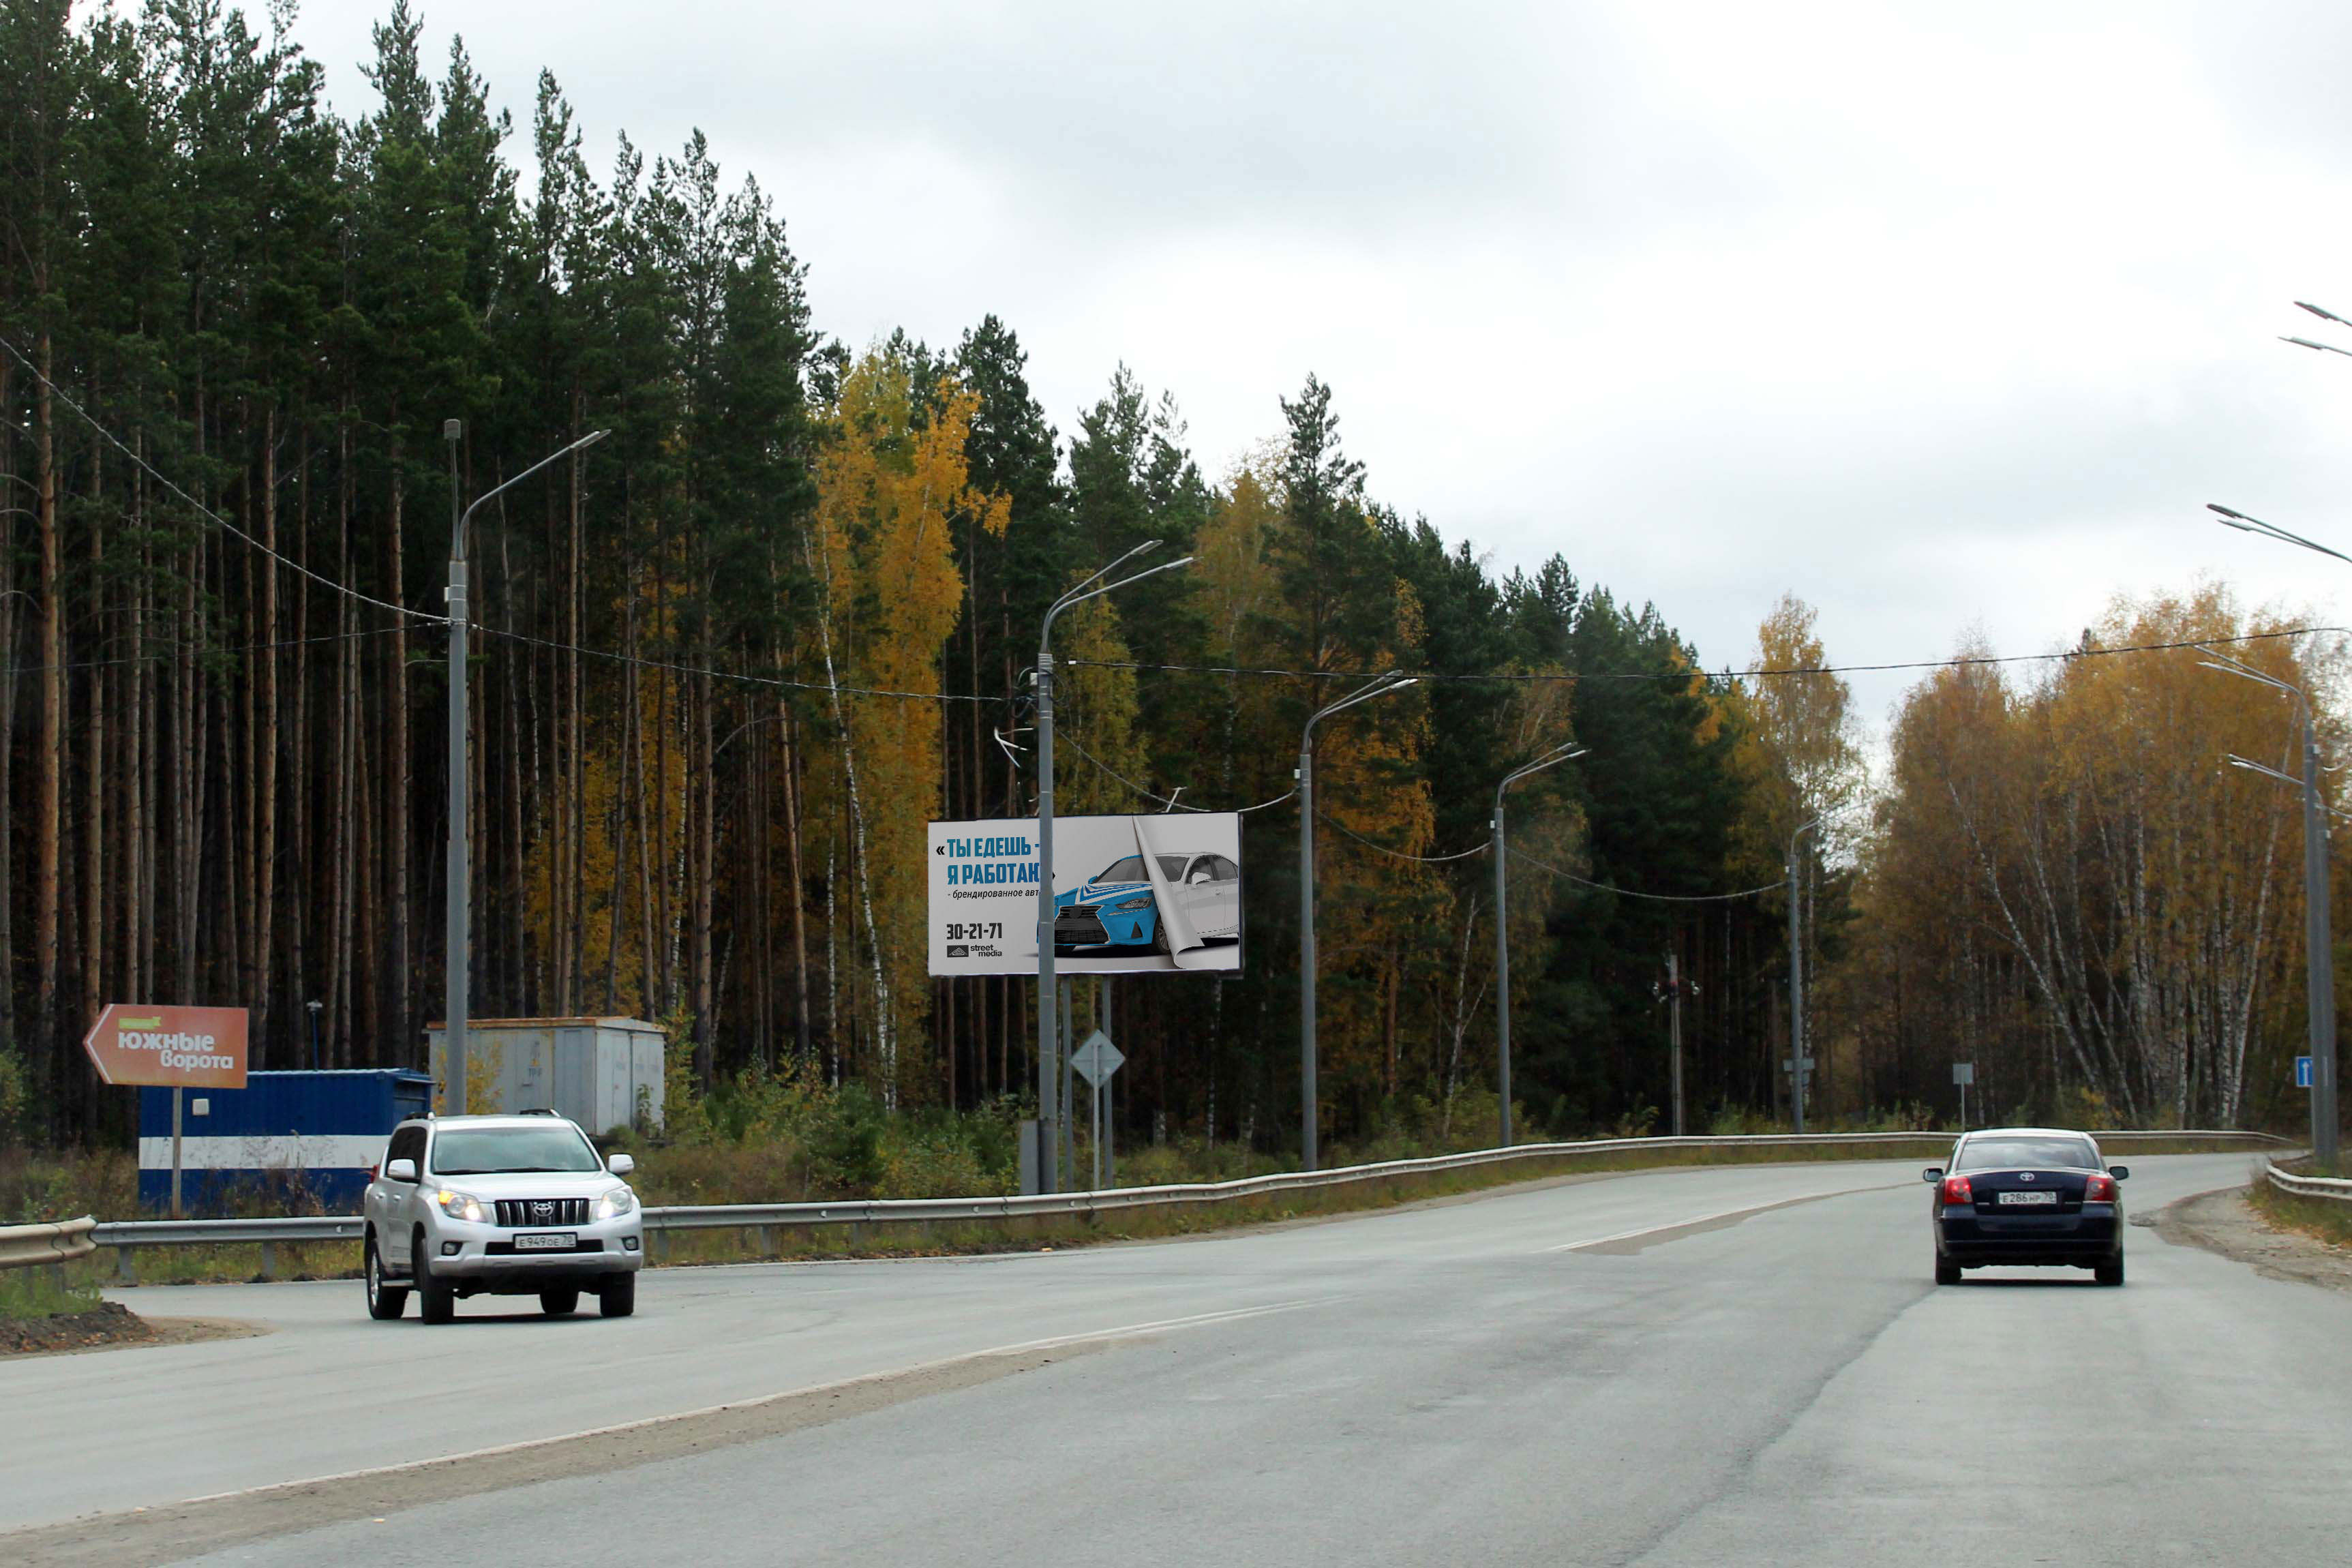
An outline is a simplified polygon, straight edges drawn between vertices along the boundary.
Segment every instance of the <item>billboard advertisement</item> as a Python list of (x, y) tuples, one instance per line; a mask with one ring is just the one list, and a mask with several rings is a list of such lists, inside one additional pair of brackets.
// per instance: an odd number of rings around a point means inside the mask
[[(1206, 813), (1132, 816), (1056, 816), (1055, 823), (1055, 955), (1062, 973), (1237, 973), (1241, 966), (1243, 922), (1239, 816)], [(1036, 927), (1040, 858), (1035, 819), (929, 824), (929, 973), (933, 976), (1034, 974), (1037, 965)]]

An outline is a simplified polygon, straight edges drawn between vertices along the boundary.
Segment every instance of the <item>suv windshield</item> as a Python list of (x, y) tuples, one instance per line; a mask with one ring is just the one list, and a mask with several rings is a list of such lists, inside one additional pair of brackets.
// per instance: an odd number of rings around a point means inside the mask
[(433, 1140), (430, 1166), (435, 1174), (454, 1175), (511, 1173), (593, 1173), (603, 1167), (593, 1150), (577, 1131), (566, 1124), (540, 1127), (503, 1127), (442, 1130)]
[(2091, 1145), (2084, 1140), (2067, 1137), (2002, 1137), (1969, 1140), (1960, 1149), (1956, 1169), (1959, 1171), (2062, 1168), (2099, 1170), (2103, 1168)]

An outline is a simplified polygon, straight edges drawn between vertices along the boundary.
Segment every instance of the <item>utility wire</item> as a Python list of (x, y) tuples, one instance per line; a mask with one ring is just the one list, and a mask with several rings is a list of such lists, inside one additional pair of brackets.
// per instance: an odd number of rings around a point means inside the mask
[(1694, 903), (1728, 901), (1778, 889), (1786, 886), (1786, 879), (1731, 893), (1709, 895), (1667, 895), (1640, 891), (1594, 881), (1549, 865), (1514, 848), (1509, 852), (1511, 858), (1521, 861), (1578, 885), (1630, 898), (1661, 901)]
[[(1162, 796), (1118, 773), (1097, 758), (1071, 735), (1057, 732), (1056, 742), (1066, 742), (1097, 769), (1139, 795), (1175, 810), (1205, 814), (1217, 814), (1216, 808), (1185, 805), (1169, 796)], [(1271, 799), (1248, 806), (1234, 809), (1231, 814), (1243, 815), (1269, 808), (1292, 799), (1297, 794), (1296, 786), (1291, 790)]]
[(244, 655), (312, 645), (354, 640), (362, 637), (389, 635), (400, 627), (378, 627), (348, 632), (230, 647), (210, 647), (201, 644), (193, 645), (160, 637), (151, 638), (155, 646), (152, 652), (70, 662), (54, 666), (13, 666), (0, 668), (0, 679), (158, 662), (181, 653)]
[(316, 572), (285, 555), (219, 515), (189, 494), (126, 444), (42, 372), (24, 352), (5, 337), (0, 337), (0, 346), (17, 361), (56, 398), (90, 426), (98, 436), (159, 484), (218, 527), (276, 563), (333, 593), (403, 616), (432, 624), (446, 625), (448, 617), (410, 608), (402, 605), (371, 596)]
[[(2227, 637), (2091, 647), (2041, 654), (1955, 656), (1947, 659), (1856, 664), (1767, 668), (1748, 670), (1608, 671), (1591, 672), (1465, 673), (1411, 672), (1419, 681), (1435, 683), (1524, 683), (1605, 679), (1628, 680), (1686, 680), (1694, 677), (1732, 679), (1940, 669), (2199, 648), (2217, 644), (2246, 644), (2318, 634), (2352, 632), (2352, 626), (2313, 626)], [(1067, 658), (1065, 664), (1108, 668), (1321, 679), (1361, 679), (1395, 671), (1304, 670), (1269, 667), (1208, 666)]]
[(1380, 853), (1398, 859), (1425, 864), (1436, 864), (1463, 859), (1487, 852), (1492, 841), (1480, 843), (1468, 849), (1454, 854), (1436, 856), (1419, 856), (1408, 854), (1383, 846), (1355, 831), (1330, 816), (1318, 810), (1317, 816), (1321, 822), (1337, 829), (1348, 837)]
[(645, 668), (679, 675), (702, 676), (766, 687), (844, 695), (915, 700), (940, 702), (998, 703), (1013, 700), (1003, 697), (851, 687), (688, 665), (574, 645), (479, 624), (471, 626), (475, 631), (551, 651), (573, 653), (611, 663)]

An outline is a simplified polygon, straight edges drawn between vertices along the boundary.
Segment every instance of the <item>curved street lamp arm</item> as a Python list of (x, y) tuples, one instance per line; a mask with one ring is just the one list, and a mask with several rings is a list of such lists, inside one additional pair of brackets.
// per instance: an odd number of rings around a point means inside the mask
[(1524, 777), (1570, 760), (1588, 754), (1588, 749), (1571, 742), (1564, 742), (1551, 752), (1507, 774), (1498, 784), (1496, 794), (1496, 806), (1499, 812), (1504, 793), (1512, 784)]
[(2256, 669), (2227, 655), (2210, 648), (2200, 647), (2200, 651), (2213, 655), (2210, 659), (2200, 661), (2200, 667), (2235, 675), (2269, 687), (2291, 696), (2308, 712), (2309, 703), (2307, 695), (2301, 688)]
[(2346, 350), (2334, 345), (2295, 336), (2282, 336), (2280, 341), (2314, 350), (2332, 353), (2352, 357), (2352, 350)]
[(2232, 766), (2259, 773), (2289, 784), (2300, 792), (2305, 789), (2305, 781), (2263, 763), (2231, 753), (2227, 758), (2228, 763)]
[(1155, 574), (1191, 564), (1197, 558), (1188, 556), (1154, 566), (1123, 579), (1084, 592), (1073, 591), (1049, 607), (1041, 628), (1041, 651), (1047, 646), (1053, 623), (1060, 613), (1087, 600), (1112, 593)]
[(1318, 723), (1326, 718), (1352, 706), (1418, 683), (1418, 677), (1402, 676), (1391, 673), (1317, 710), (1308, 718), (1302, 732), (1302, 749)]
[[(1129, 560), (1159, 547), (1162, 541), (1155, 539), (1144, 542), (1107, 564), (1068, 590), (1049, 606), (1049, 615), (1093, 595), (1084, 592)], [(1116, 584), (1097, 592), (1108, 592), (1120, 585)]]
[(2305, 301), (2296, 300), (2295, 304), (2299, 308), (2320, 318), (2340, 325), (2352, 326), (2352, 321), (2319, 306)]
[(2219, 503), (2207, 503), (2207, 509), (2216, 513), (2222, 522), (2242, 531), (2254, 532), (2281, 542), (2292, 543), (2352, 563), (2352, 556)]
[(471, 517), (482, 505), (565, 457), (591, 446), (609, 435), (609, 429), (598, 429), (551, 454), (483, 494), (466, 509), (453, 535), (451, 561), (464, 561), (465, 546)]

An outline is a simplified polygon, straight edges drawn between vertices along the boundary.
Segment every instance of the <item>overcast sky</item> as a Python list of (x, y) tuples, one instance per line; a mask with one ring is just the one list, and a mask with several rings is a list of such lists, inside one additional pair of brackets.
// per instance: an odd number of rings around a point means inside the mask
[[(2246, 600), (2339, 618), (2352, 568), (2213, 526), (2200, 508), (2211, 499), (2352, 548), (2352, 360), (2283, 345), (2277, 334), (2327, 335), (2293, 300), (2352, 310), (2352, 6), (2337, 5), (825, 5), (420, 0), (436, 70), (457, 29), (519, 128), (510, 155), (526, 163), (532, 83), (544, 64), (573, 100), (600, 174), (620, 132), (661, 153), (700, 126), (730, 175), (755, 174), (787, 220), (821, 329), (857, 346), (898, 326), (942, 345), (992, 311), (1029, 347), (1033, 387), (1066, 433), (1122, 362), (1177, 398), (1213, 476), (1280, 428), (1276, 399), (1319, 374), (1378, 498), (1472, 543), (1501, 571), (1561, 552), (1585, 580), (1659, 606), (1714, 667), (1747, 662), (1758, 620), (1784, 589), (1813, 602), (1837, 662), (1940, 658), (1971, 627), (2008, 653), (2066, 645), (2114, 595), (2221, 578)], [(295, 27), (347, 115), (372, 104), (357, 69), (382, 5), (311, 0)], [(1874, 730), (1910, 677), (1855, 679)]]

